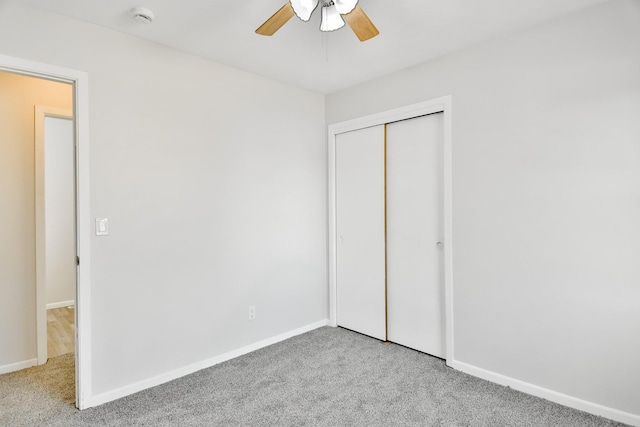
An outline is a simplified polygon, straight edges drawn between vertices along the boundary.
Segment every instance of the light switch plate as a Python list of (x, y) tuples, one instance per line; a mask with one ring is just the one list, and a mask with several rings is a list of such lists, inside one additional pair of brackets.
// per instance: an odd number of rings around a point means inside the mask
[(108, 225), (108, 219), (106, 218), (96, 218), (96, 235), (99, 236), (104, 236), (109, 234)]

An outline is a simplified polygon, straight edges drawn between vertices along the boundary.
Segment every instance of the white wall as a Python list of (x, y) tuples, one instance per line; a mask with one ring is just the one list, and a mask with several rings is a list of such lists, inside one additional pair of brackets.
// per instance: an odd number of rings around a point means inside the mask
[(68, 109), (72, 108), (72, 86), (65, 84), (0, 72), (0, 372), (7, 365), (26, 363), (36, 358), (35, 230), (34, 107), (40, 105)]
[[(29, 9), (15, 2), (4, 2), (0, 10), (0, 53), (86, 71), (89, 76), (92, 217), (109, 217), (110, 236), (92, 238), (92, 396), (106, 393), (327, 318), (326, 257), (326, 160), (324, 134), (324, 97), (129, 36), (48, 13)], [(256, 305), (257, 320), (248, 322), (248, 306)]]
[(75, 301), (76, 269), (75, 202), (74, 147), (73, 120), (55, 117), (46, 117), (44, 121), (45, 155), (45, 207), (46, 229), (46, 301), (48, 305), (57, 305), (62, 302)]
[(640, 198), (640, 10), (638, 1), (615, 0), (516, 35), (513, 35), (328, 96), (325, 113), (330, 124), (445, 95), (453, 96), (454, 359), (466, 364), (638, 416), (640, 412)]

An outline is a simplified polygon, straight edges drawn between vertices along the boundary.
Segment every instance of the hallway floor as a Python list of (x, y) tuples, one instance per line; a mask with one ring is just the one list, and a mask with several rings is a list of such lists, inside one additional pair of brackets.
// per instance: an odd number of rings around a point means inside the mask
[(74, 306), (47, 310), (47, 344), (48, 358), (54, 357), (75, 352), (75, 341)]

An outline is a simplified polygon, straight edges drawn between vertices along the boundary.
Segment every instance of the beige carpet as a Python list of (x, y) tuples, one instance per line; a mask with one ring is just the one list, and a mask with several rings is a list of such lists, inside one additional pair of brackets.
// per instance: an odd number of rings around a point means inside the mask
[(0, 376), (0, 426), (248, 426), (582, 426), (614, 426), (619, 424), (512, 390), (447, 368), (442, 360), (396, 345), (385, 345), (374, 339), (343, 329), (325, 327), (171, 382), (101, 406), (80, 412), (74, 408), (73, 355), (65, 355), (50, 360), (46, 365)]

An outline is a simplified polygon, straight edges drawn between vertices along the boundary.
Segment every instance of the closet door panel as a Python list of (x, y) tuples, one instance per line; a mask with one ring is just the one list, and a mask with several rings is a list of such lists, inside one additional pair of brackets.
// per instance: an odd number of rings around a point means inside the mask
[(338, 325), (382, 340), (386, 339), (385, 286), (385, 258), (384, 147), (384, 125), (368, 128), (336, 135), (336, 167), (337, 285), (336, 313)]
[(445, 358), (443, 265), (442, 252), (439, 242), (443, 241), (443, 119), (442, 113), (387, 124), (387, 282), (388, 304), (388, 340), (439, 357)]

